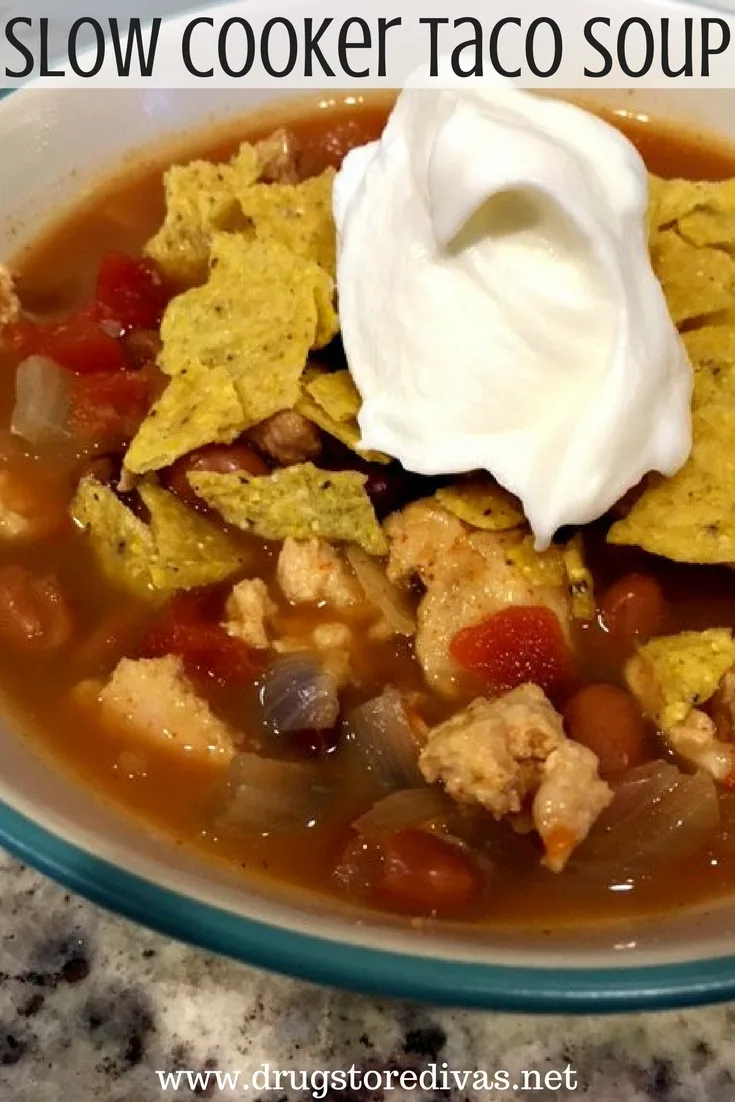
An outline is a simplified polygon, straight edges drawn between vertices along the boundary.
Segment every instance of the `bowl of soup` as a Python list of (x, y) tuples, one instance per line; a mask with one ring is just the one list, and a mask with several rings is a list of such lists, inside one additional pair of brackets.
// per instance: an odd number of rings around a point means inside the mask
[(586, 104), (635, 144), (651, 177), (650, 254), (694, 371), (694, 447), (685, 467), (671, 479), (648, 477), (596, 522), (559, 532), (547, 550), (537, 552), (519, 502), (485, 473), (419, 476), (385, 453), (360, 451), (359, 398), (342, 341), (335, 290), (334, 177), (348, 151), (380, 138), (394, 101), (387, 95), (308, 94), (286, 102), (273, 92), (46, 91), (35, 87), (6, 96), (0, 107), (4, 159), (0, 240), (0, 677), (3, 700), (0, 842), (21, 859), (111, 909), (183, 940), (259, 965), (335, 985), (454, 1004), (555, 1011), (664, 1007), (731, 997), (735, 989), (735, 834), (734, 575), (728, 560), (728, 389), (734, 348), (728, 301), (735, 301), (735, 141), (729, 92), (609, 92)]

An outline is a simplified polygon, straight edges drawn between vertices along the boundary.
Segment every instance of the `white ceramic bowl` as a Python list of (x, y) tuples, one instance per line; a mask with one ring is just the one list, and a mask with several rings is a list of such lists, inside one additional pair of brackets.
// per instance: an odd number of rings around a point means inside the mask
[[(263, 966), (338, 985), (447, 1003), (533, 1011), (593, 1011), (672, 1006), (735, 996), (735, 900), (654, 921), (553, 933), (474, 931), (467, 936), (419, 931), (395, 920), (372, 917), (278, 885), (248, 885), (202, 855), (150, 834), (99, 800), (21, 738), (11, 717), (0, 726), (0, 842), (24, 861), (109, 908), (173, 936)], [(272, 105), (274, 92), (69, 91), (60, 93), (30, 88), (11, 94), (0, 105), (0, 259), (8, 259), (101, 176), (110, 174), (129, 157), (169, 139)], [(613, 93), (601, 97), (616, 108), (684, 119), (735, 139), (735, 92)], [(329, 97), (315, 99), (327, 110)]]

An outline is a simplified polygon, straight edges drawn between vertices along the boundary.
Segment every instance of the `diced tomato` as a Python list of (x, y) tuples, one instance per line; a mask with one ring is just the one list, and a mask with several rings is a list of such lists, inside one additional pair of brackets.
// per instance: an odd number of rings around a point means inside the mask
[(98, 270), (93, 311), (96, 318), (111, 321), (119, 325), (124, 332), (133, 329), (156, 329), (160, 323), (169, 296), (160, 274), (153, 264), (145, 260), (137, 260), (126, 254), (118, 252), (109, 252), (103, 257)]
[(573, 659), (557, 615), (545, 606), (510, 606), (489, 617), (480, 623), (461, 630), (451, 642), (450, 651), (455, 660), (464, 668), (481, 676), (494, 691), (507, 691), (527, 682), (535, 683), (552, 696), (561, 691), (571, 678)]
[(241, 684), (251, 679), (259, 671), (259, 664), (250, 648), (241, 640), (228, 634), (217, 620), (215, 611), (219, 605), (218, 595), (210, 590), (194, 590), (178, 594), (172, 599), (160, 619), (149, 631), (143, 640), (141, 652), (143, 657), (160, 657), (170, 654), (179, 655), (191, 676), (207, 678), (222, 686)]
[(36, 354), (48, 357), (60, 366), (79, 374), (116, 370), (125, 367), (126, 361), (123, 347), (120, 341), (106, 332), (86, 311), (81, 311), (60, 322), (36, 323), (28, 319), (23, 319), (10, 329), (8, 338), (20, 359)]
[(111, 448), (123, 446), (131, 439), (146, 414), (151, 401), (151, 384), (149, 378), (138, 371), (118, 370), (72, 377), (70, 389), (70, 429), (84, 442), (93, 443)]

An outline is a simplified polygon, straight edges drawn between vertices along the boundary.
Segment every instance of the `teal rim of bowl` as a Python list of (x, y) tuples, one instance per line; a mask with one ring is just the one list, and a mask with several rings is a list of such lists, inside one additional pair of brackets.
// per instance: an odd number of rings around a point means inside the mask
[(244, 963), (316, 983), (376, 995), (397, 997), (438, 1005), (524, 1013), (598, 1013), (671, 1009), (724, 1001), (735, 997), (735, 957), (720, 957), (699, 962), (631, 967), (587, 968), (513, 967), (489, 963), (426, 957), (334, 941), (244, 917), (162, 887), (84, 851), (0, 802), (0, 844), (19, 860), (106, 909), (173, 938)]
[[(419, 956), (334, 941), (254, 920), (190, 898), (131, 873), (89, 853), (54, 834), (0, 800), (0, 843), (12, 856), (101, 907), (179, 941), (271, 971), (325, 985), (376, 995), (400, 997), (430, 1004), (521, 1013), (604, 1013), (682, 1008), (735, 999), (735, 955), (699, 961), (634, 967), (584, 968), (529, 968)], [(0, 89), (0, 101), (16, 90)]]

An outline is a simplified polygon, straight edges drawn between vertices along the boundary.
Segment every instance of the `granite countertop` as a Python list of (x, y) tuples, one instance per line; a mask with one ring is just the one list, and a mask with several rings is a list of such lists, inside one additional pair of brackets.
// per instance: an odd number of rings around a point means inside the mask
[[(249, 1075), (267, 1061), (274, 1068), (422, 1068), (432, 1061), (458, 1069), (507, 1068), (514, 1077), (519, 1068), (562, 1069), (570, 1063), (578, 1076), (578, 1090), (519, 1092), (420, 1092), (330, 1091), (327, 1102), (399, 1102), (408, 1097), (426, 1102), (533, 1098), (543, 1102), (588, 1098), (594, 1102), (730, 1102), (735, 1098), (735, 1006), (656, 1015), (627, 1015), (615, 1018), (541, 1018), (441, 1010), (337, 992), (270, 975), (186, 947), (111, 916), (0, 853), (0, 1102), (93, 1102), (149, 1102), (166, 1098), (235, 1097), (224, 1091), (161, 1090), (154, 1071), (179, 1068), (236, 1070)], [(307, 1091), (293, 1090), (250, 1095), (288, 1102), (314, 1097)]]

